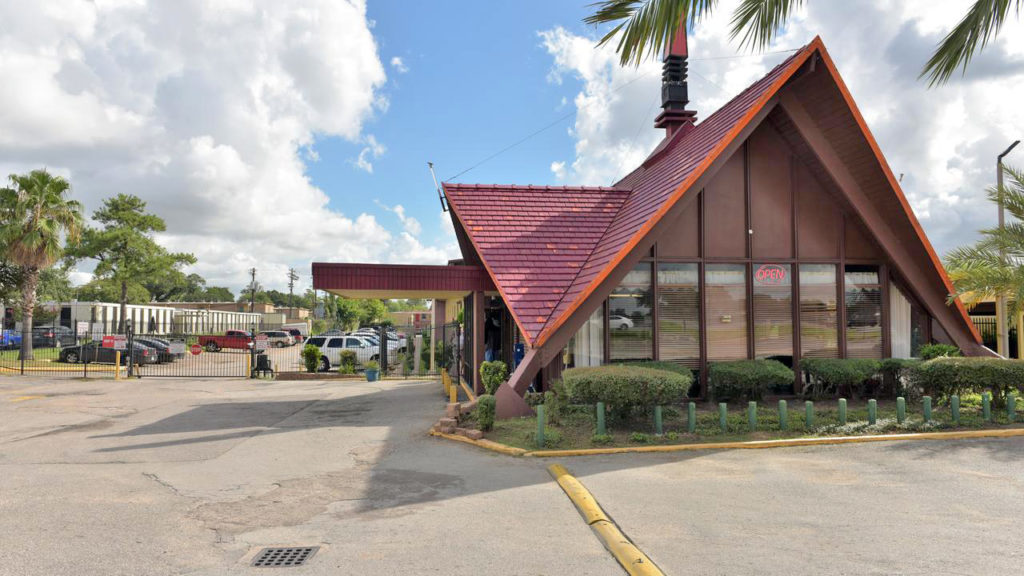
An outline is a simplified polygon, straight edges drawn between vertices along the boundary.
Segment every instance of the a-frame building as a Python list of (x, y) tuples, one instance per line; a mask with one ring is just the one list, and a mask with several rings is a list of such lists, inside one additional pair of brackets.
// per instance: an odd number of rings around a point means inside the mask
[[(462, 273), (480, 270), (472, 286), (463, 287), (469, 365), (474, 372), (486, 355), (517, 362), (509, 384), (499, 391), (499, 416), (510, 416), (528, 411), (521, 398), (531, 384), (541, 387), (565, 367), (625, 361), (660, 360), (691, 366), (700, 378), (693, 395), (703, 395), (708, 362), (748, 358), (776, 358), (798, 369), (802, 357), (910, 357), (923, 342), (952, 342), (969, 355), (989, 354), (960, 303), (949, 304), (950, 281), (819, 37), (702, 121), (686, 108), (686, 36), (665, 57), (662, 112), (655, 124), (666, 136), (644, 163), (612, 187), (555, 187), (443, 184), (463, 256)], [(343, 265), (314, 265), (314, 286), (350, 296), (367, 295), (341, 279)], [(401, 282), (373, 287), (403, 293)], [(521, 359), (512, 355), (518, 342), (526, 349)], [(439, 281), (446, 267), (433, 267)]]

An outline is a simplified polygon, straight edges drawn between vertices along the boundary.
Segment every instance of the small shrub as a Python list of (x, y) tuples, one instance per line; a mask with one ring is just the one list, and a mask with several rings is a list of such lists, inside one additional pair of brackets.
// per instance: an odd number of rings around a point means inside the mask
[(304, 366), (309, 373), (313, 373), (317, 372), (319, 366), (321, 355), (320, 349), (312, 345), (307, 345), (303, 347), (301, 354)]
[(635, 443), (639, 443), (646, 444), (651, 442), (651, 437), (649, 434), (638, 432), (633, 432), (630, 436), (630, 441)]
[(351, 374), (355, 373), (355, 369), (357, 362), (357, 357), (354, 350), (345, 349), (340, 352), (340, 361), (339, 372), (343, 374)]
[(938, 343), (922, 345), (919, 350), (919, 355), (921, 359), (925, 361), (941, 357), (961, 357), (961, 352), (956, 346), (945, 344)]
[(501, 384), (507, 379), (508, 373), (507, 367), (505, 363), (501, 361), (491, 361), (489, 362), (483, 362), (480, 367), (480, 371), (481, 381), (487, 394), (493, 395)]
[(868, 383), (880, 370), (880, 361), (868, 359), (836, 359), (812, 358), (801, 361), (800, 368), (810, 376), (810, 383), (803, 386), (802, 395), (817, 398), (821, 397), (828, 393), (848, 393), (858, 396), (863, 396)]
[(613, 436), (606, 434), (596, 434), (591, 437), (591, 443), (597, 445), (606, 445), (611, 444), (614, 440)]
[(727, 362), (712, 362), (709, 367), (709, 391), (715, 400), (759, 400), (769, 389), (793, 384), (795, 377), (793, 371), (780, 362), (773, 360), (743, 360)]
[(550, 389), (544, 393), (544, 400), (545, 412), (549, 422), (558, 425), (562, 424), (563, 418), (568, 415), (569, 410), (570, 398), (569, 394), (562, 380), (556, 379), (551, 382)]
[(478, 399), (476, 412), (479, 426), (482, 431), (489, 431), (493, 429), (496, 409), (496, 401), (493, 395), (481, 395)]
[(369, 360), (364, 365), (365, 370), (380, 370), (380, 364), (374, 360)]
[(903, 396), (910, 400), (916, 401), (920, 396), (919, 390), (911, 384), (912, 369), (922, 361), (918, 359), (887, 358), (880, 362), (879, 370), (883, 377), (885, 390), (893, 396)]
[(545, 397), (543, 393), (535, 392), (527, 392), (524, 397), (524, 399), (529, 407), (534, 408), (539, 405), (544, 404), (545, 400)]
[(1005, 405), (1006, 394), (1011, 391), (1024, 392), (1024, 361), (993, 358), (940, 357), (919, 364), (912, 371), (912, 381), (923, 393), (938, 399), (945, 399), (952, 395), (967, 396), (973, 393), (991, 392), (994, 405), (1000, 407)]
[(620, 417), (627, 415), (635, 408), (650, 408), (656, 405), (668, 405), (680, 402), (692, 382), (692, 375), (628, 366), (601, 366), (569, 369), (564, 372), (562, 380), (573, 400), (585, 404), (592, 405), (598, 402), (602, 402)]
[(669, 431), (664, 436), (665, 440), (669, 442), (675, 442), (679, 440), (679, 434), (674, 431)]
[[(693, 370), (685, 366), (673, 362), (663, 361), (637, 361), (633, 362), (620, 362), (615, 364), (622, 366), (632, 366), (667, 371), (690, 377), (695, 382)], [(699, 386), (692, 384), (690, 389), (685, 392), (687, 397), (699, 395)]]

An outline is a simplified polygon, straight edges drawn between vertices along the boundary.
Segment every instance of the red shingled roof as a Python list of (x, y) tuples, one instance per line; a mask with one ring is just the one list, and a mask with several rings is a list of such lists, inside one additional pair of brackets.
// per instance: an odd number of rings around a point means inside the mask
[(458, 218), (528, 341), (533, 342), (547, 323), (553, 310), (572, 283), (629, 194), (626, 190), (603, 187), (552, 187), (493, 185), (468, 185), (445, 183), (444, 189), (452, 210)]

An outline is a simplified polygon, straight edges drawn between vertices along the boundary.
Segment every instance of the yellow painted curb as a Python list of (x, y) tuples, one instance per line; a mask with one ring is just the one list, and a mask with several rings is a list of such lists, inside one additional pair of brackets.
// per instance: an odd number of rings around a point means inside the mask
[(608, 517), (589, 491), (561, 465), (555, 464), (548, 467), (549, 471), (605, 546), (630, 576), (664, 576), (663, 572), (638, 548), (630, 540)]
[(432, 430), (428, 433), (433, 436), (473, 445), (481, 448), (511, 456), (522, 456), (528, 452), (524, 449), (510, 446), (485, 439), (475, 440), (460, 435), (452, 434), (446, 434)]
[(13, 403), (45, 398), (45, 396), (39, 395), (25, 395), (19, 396), (11, 399), (8, 401)]
[(706, 450), (747, 449), (759, 449), (804, 446), (896, 441), (939, 440), (982, 438), (1000, 438), (1024, 436), (1024, 427), (1007, 429), (937, 432), (860, 436), (799, 438), (757, 441), (708, 443), (652, 446), (641, 446), (563, 450), (544, 450), (528, 451), (523, 455), (533, 457), (562, 457), (630, 453), (655, 453)]

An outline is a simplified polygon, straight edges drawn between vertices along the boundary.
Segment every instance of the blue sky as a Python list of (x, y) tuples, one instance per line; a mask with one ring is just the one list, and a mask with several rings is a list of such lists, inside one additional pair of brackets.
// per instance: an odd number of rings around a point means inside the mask
[[(121, 192), (140, 195), (168, 224), (158, 240), (171, 250), (191, 252), (199, 259), (188, 271), (238, 291), (254, 266), (264, 287), (283, 289), (290, 266), (300, 271), (299, 290), (309, 285), (313, 261), (442, 263), (459, 252), (441, 213), (425, 162), (433, 160), (443, 180), (565, 115), (554, 127), (458, 178), (461, 182), (609, 185), (639, 163), (662, 136), (653, 126), (660, 89), (659, 62), (621, 69), (613, 49), (594, 47), (597, 32), (581, 23), (591, 1), (371, 0), (143, 0), (127, 2), (0, 1), (0, 76), (10, 81), (0, 84), (0, 175), (45, 167), (71, 180), (74, 195), (91, 214), (105, 198)], [(696, 24), (690, 36), (690, 105), (703, 118), (770, 69), (790, 51), (821, 35), (852, 93), (939, 254), (977, 238), (976, 231), (993, 223), (994, 210), (983, 198), (993, 179), (994, 157), (1014, 139), (1024, 137), (1024, 26), (1015, 18), (972, 64), (972, 72), (932, 91), (916, 77), (934, 46), (962, 15), (964, 0), (864, 0), (806, 2), (763, 55), (744, 52), (729, 37), (729, 19), (739, 0), (721, 0), (713, 17)], [(83, 261), (73, 279), (88, 282), (92, 265)], [(1024, 166), (1024, 146), (1007, 160)]]
[[(386, 152), (373, 161), (373, 174), (358, 169), (353, 162), (363, 146), (337, 137), (318, 139), (315, 148), (320, 160), (308, 164), (311, 180), (331, 197), (331, 206), (339, 211), (375, 213), (384, 226), (401, 228), (397, 218), (376, 204), (400, 205), (423, 222), (423, 243), (440, 244), (445, 239), (434, 215), (439, 204), (425, 162), (433, 161), (439, 179), (446, 180), (484, 158), (572, 111), (571, 103), (580, 83), (571, 77), (559, 85), (546, 80), (553, 64), (537, 32), (561, 26), (581, 34), (590, 32), (581, 21), (586, 12), (581, 4), (570, 2), (379, 2), (367, 6), (382, 61), (388, 63), (397, 55), (409, 70), (401, 74), (389, 66), (388, 109), (365, 124), (363, 128), (387, 148)], [(549, 165), (554, 157), (571, 155), (574, 141), (567, 132), (573, 121), (569, 118), (541, 134), (463, 175), (457, 181), (486, 183), (555, 184)]]

